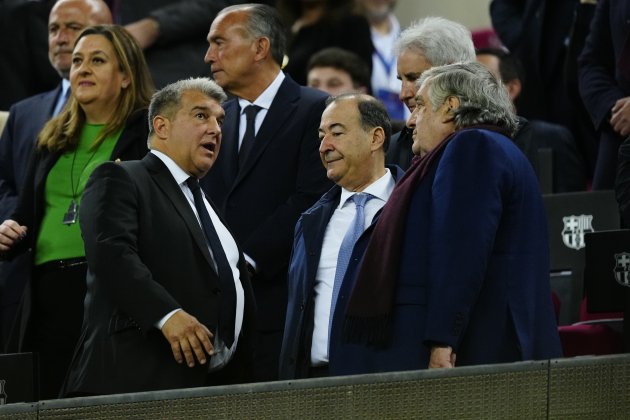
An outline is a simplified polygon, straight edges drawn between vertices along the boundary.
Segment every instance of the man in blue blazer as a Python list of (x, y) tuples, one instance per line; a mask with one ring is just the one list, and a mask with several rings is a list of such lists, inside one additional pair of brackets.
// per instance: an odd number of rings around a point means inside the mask
[[(60, 112), (67, 98), (72, 51), (76, 38), (85, 27), (98, 24), (108, 24), (112, 22), (110, 10), (102, 0), (61, 0), (54, 5), (49, 16), (48, 47), (50, 63), (63, 79), (60, 85), (51, 91), (35, 95), (19, 102), (10, 107), (8, 120), (0, 138), (0, 220), (7, 220), (14, 212), (30, 158), (40, 131), (48, 120)], [(20, 259), (14, 262), (2, 264), (0, 275), (0, 348), (2, 348), (2, 338), (7, 336), (23, 289)]]
[[(346, 299), (348, 286), (344, 277), (346, 265), (356, 265), (364, 251), (371, 229), (392, 191), (396, 181), (404, 172), (397, 166), (384, 167), (385, 154), (391, 137), (391, 124), (385, 107), (376, 99), (368, 95), (351, 93), (337, 97), (330, 102), (323, 114), (319, 130), (320, 142), (320, 156), (328, 177), (336, 183), (315, 205), (303, 213), (296, 227), (293, 250), (288, 275), (289, 298), (279, 373), (281, 379), (321, 376), (327, 375), (328, 363), (328, 343), (330, 316), (335, 307)], [(356, 244), (349, 237), (353, 229), (355, 218), (360, 214), (354, 202), (361, 194), (369, 197), (364, 206), (364, 215), (359, 221)], [(352, 250), (350, 258), (342, 262), (344, 249)]]
[(327, 95), (319, 91), (299, 86), (280, 70), (286, 44), (284, 29), (275, 9), (261, 4), (230, 6), (220, 12), (212, 24), (208, 36), (209, 48), (205, 58), (217, 83), (236, 98), (224, 103), (226, 117), (223, 126), (223, 143), (222, 152), (215, 165), (202, 182), (202, 186), (216, 204), (242, 248), (248, 262), (258, 309), (257, 315), (258, 325), (255, 365), (257, 380), (272, 380), (276, 377), (287, 299), (286, 276), (295, 224), (303, 211), (311, 206), (331, 185), (319, 160), (317, 130)]
[(421, 75), (416, 96), (416, 107), (410, 118), (414, 133), (413, 151), (418, 156), (403, 178), (398, 182), (373, 231), (346, 307), (337, 306), (333, 317), (329, 354), (330, 374), (350, 374), (508, 362), (559, 357), (561, 352), (552, 306), (548, 274), (548, 244), (545, 213), (535, 174), (526, 158), (508, 136), (516, 129), (516, 120), (505, 88), (479, 63), (462, 63), (432, 68)]

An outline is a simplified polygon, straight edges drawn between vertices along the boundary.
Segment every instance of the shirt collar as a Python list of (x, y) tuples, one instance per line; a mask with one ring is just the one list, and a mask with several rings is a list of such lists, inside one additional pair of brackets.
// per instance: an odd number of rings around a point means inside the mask
[(273, 81), (256, 99), (253, 103), (245, 99), (240, 98), (238, 99), (240, 108), (242, 114), (246, 106), (251, 105), (256, 105), (266, 110), (268, 110), (280, 87), (285, 78), (284, 72), (280, 71), (276, 77)]
[(165, 164), (178, 185), (180, 185), (185, 182), (191, 176), (178, 166), (176, 162), (167, 155), (157, 150), (152, 150), (149, 151), (156, 156)]
[[(368, 193), (381, 200), (386, 202), (390, 195), (394, 185), (393, 177), (389, 169), (385, 168), (386, 172), (385, 174), (362, 191), (362, 193)], [(346, 201), (358, 192), (356, 192), (347, 190), (342, 187), (340, 200), (338, 208), (342, 208)]]

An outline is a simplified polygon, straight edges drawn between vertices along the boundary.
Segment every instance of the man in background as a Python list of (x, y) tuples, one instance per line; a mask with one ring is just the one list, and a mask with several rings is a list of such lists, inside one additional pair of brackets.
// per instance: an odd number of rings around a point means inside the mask
[(301, 213), (312, 205), (330, 186), (319, 158), (317, 130), (327, 95), (317, 90), (300, 86), (280, 70), (286, 47), (285, 30), (274, 7), (258, 4), (247, 4), (225, 8), (212, 23), (208, 36), (209, 47), (205, 58), (217, 83), (235, 97), (224, 104), (226, 116), (223, 126), (223, 151), (212, 170), (202, 181), (203, 187), (217, 206), (242, 248), (250, 270), (257, 306), (258, 333), (256, 343), (255, 371), (257, 380), (273, 380), (277, 378), (279, 357), (287, 302), (287, 271), (295, 225)]
[(332, 96), (336, 96), (345, 93), (352, 92), (369, 93), (370, 81), (369, 67), (364, 63), (358, 55), (350, 51), (335, 47), (332, 47), (321, 50), (313, 55), (309, 61), (307, 67), (307, 86), (318, 89)]
[[(428, 17), (413, 24), (402, 32), (395, 44), (395, 50), (397, 54), (397, 66), (398, 78), (402, 81), (400, 93), (400, 98), (412, 113), (416, 106), (415, 98), (417, 90), (415, 84), (422, 73), (432, 67), (459, 62), (475, 61), (475, 52), (470, 31), (461, 24), (439, 17)], [(386, 157), (386, 163), (398, 165), (405, 170), (410, 166), (413, 155), (411, 148), (412, 142), (412, 129), (405, 127), (402, 131), (392, 137), (392, 143)]]
[[(586, 189), (587, 174), (584, 162), (571, 132), (563, 126), (539, 120), (528, 120), (518, 115), (518, 128), (513, 138), (516, 144), (528, 158), (539, 178), (542, 170), (539, 155), (541, 149), (550, 149), (552, 153), (552, 159), (551, 190), (547, 191), (543, 188), (543, 193), (556, 193), (578, 191), (582, 191)], [(511, 101), (515, 103), (522, 90), (522, 74), (519, 64), (511, 54), (500, 49), (490, 48), (476, 50), (477, 61), (486, 67), (506, 88)]]

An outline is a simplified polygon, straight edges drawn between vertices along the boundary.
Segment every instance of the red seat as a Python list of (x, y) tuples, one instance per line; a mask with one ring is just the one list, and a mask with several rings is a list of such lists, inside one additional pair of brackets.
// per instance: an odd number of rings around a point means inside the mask
[(587, 302), (585, 297), (580, 306), (580, 322), (572, 325), (558, 327), (561, 342), (563, 350), (564, 357), (570, 357), (586, 355), (603, 355), (623, 353), (623, 339), (621, 329), (623, 322), (623, 313), (589, 313), (587, 310)]

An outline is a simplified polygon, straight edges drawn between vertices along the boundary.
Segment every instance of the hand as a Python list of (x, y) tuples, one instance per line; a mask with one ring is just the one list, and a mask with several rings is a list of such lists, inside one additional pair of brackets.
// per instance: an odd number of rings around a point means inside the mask
[(27, 227), (19, 225), (16, 221), (10, 219), (6, 219), (0, 226), (0, 252), (5, 252), (10, 250), (14, 245), (25, 237), (27, 232)]
[(211, 342), (213, 335), (206, 326), (202, 324), (194, 317), (182, 310), (179, 310), (169, 318), (162, 327), (161, 331), (171, 346), (174, 357), (177, 363), (183, 363), (184, 359), (189, 367), (195, 367), (195, 356), (201, 365), (206, 364), (206, 354), (212, 356), (214, 352), (213, 346)]
[(615, 104), (611, 110), (611, 116), (610, 123), (614, 131), (624, 137), (630, 134), (630, 97), (625, 97), (618, 100)]
[(431, 348), (430, 360), (428, 367), (429, 369), (438, 368), (451, 368), (455, 367), (456, 354), (453, 351), (452, 347), (448, 346), (443, 347), (435, 346)]
[(131, 34), (143, 50), (148, 48), (155, 43), (159, 35), (159, 24), (154, 18), (145, 18), (135, 22), (125, 25), (125, 29)]

